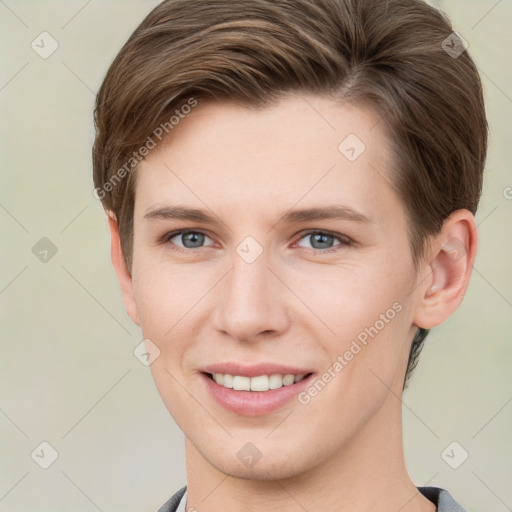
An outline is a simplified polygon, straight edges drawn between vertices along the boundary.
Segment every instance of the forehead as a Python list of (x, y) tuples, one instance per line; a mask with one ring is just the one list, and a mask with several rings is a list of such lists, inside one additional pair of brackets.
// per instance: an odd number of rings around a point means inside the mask
[(318, 202), (339, 203), (367, 213), (368, 217), (379, 216), (378, 208), (390, 210), (397, 201), (390, 186), (390, 162), (387, 139), (382, 129), (379, 114), (371, 109), (344, 104), (322, 96), (290, 94), (277, 103), (261, 110), (251, 109), (228, 103), (201, 103), (185, 116), (139, 166), (137, 173), (136, 198), (136, 214), (143, 215), (151, 208), (174, 202), (186, 203), (201, 208), (210, 204), (221, 210), (228, 206), (238, 208), (241, 214), (259, 214), (276, 210), (282, 211), (295, 205), (302, 207), (318, 206)]

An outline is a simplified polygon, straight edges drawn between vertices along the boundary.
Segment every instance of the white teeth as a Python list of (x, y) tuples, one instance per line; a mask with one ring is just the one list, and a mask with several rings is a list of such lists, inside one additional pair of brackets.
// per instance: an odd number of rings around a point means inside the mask
[(234, 376), (233, 379), (233, 389), (235, 390), (239, 390), (250, 391), (251, 385), (251, 378), (242, 376)]
[(278, 374), (275, 374), (270, 376), (269, 383), (269, 388), (272, 389), (277, 389), (283, 386), (282, 376)]
[[(223, 382), (220, 382), (216, 381), (217, 383), (222, 385), (228, 388), (233, 388), (233, 376), (228, 374), (225, 374), (223, 377)], [(222, 379), (222, 374), (216, 374), (219, 375)]]
[(213, 376), (214, 382), (227, 388), (231, 388), (235, 390), (254, 391), (267, 391), (273, 389), (277, 389), (283, 386), (288, 386), (301, 381), (305, 376), (307, 374), (292, 375), (294, 374), (279, 375), (281, 374), (263, 375), (251, 378), (244, 376), (235, 376), (228, 374), (215, 373)]
[(291, 374), (288, 374), (283, 377), (283, 385), (286, 386), (293, 384), (295, 376)]
[(253, 391), (265, 391), (269, 390), (269, 378), (266, 374), (262, 376), (254, 377), (250, 379), (250, 390)]

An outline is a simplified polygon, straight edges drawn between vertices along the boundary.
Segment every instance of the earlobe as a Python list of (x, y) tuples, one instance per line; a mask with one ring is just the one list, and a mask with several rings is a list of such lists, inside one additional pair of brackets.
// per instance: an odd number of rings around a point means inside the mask
[(127, 313), (133, 322), (140, 326), (140, 321), (136, 305), (134, 298), (133, 289), (132, 277), (126, 265), (122, 249), (118, 223), (113, 212), (107, 212), (108, 222), (111, 238), (111, 257), (112, 263), (119, 281), (125, 307)]
[(425, 285), (418, 287), (418, 301), (416, 309), (414, 322), (418, 327), (429, 329), (442, 323), (454, 313), (462, 301), (468, 286), (477, 251), (478, 237), (476, 223), (473, 215), (467, 210), (457, 210), (447, 218), (441, 231), (432, 244), (428, 260), (430, 264), (426, 270), (428, 276), (424, 279)]

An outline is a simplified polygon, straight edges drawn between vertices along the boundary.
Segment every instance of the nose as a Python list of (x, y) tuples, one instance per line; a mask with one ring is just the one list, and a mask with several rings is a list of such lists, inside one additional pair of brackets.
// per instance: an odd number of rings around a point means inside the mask
[(243, 341), (247, 342), (276, 337), (285, 332), (289, 325), (289, 311), (287, 304), (290, 293), (276, 275), (276, 271), (269, 266), (269, 260), (265, 251), (254, 261), (248, 263), (234, 251), (231, 269), (222, 281), (213, 316), (214, 327), (220, 332), (231, 337), (237, 341)]

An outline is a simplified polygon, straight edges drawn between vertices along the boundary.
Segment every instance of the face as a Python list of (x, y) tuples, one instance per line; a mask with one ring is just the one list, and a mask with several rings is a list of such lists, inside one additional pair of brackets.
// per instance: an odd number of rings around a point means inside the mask
[[(408, 241), (406, 215), (401, 202), (392, 189), (387, 141), (376, 113), (324, 97), (287, 95), (277, 105), (258, 111), (227, 104), (200, 103), (147, 158), (137, 170), (132, 278), (134, 309), (132, 315), (157, 356), (150, 368), (160, 395), (172, 416), (203, 459), (227, 475), (256, 479), (281, 478), (303, 473), (362, 442), (377, 443), (384, 421), (399, 421), (400, 396), (410, 344), (414, 331), (415, 274)], [(283, 386), (265, 391), (247, 391), (244, 387), (277, 386), (282, 382), (271, 374), (306, 374), (302, 380), (287, 377)], [(216, 377), (241, 389), (230, 389), (213, 381), (206, 373), (235, 374), (234, 384), (229, 377)], [(254, 466), (243, 461), (246, 454), (262, 456)], [(200, 210), (195, 216), (187, 215), (188, 210)]]

